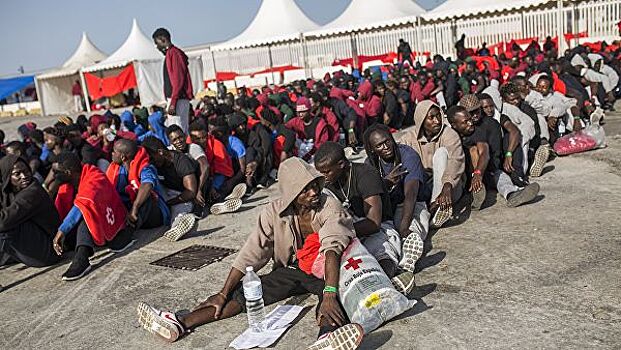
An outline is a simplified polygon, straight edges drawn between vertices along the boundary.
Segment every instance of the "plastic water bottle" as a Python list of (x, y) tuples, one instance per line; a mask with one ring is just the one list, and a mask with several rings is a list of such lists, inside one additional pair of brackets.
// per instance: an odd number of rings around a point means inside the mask
[(246, 273), (243, 279), (243, 289), (246, 302), (246, 308), (249, 326), (253, 332), (262, 332), (264, 328), (263, 322), (265, 318), (264, 303), (262, 295), (262, 288), (261, 281), (258, 276), (253, 270), (253, 266), (248, 266), (246, 269)]

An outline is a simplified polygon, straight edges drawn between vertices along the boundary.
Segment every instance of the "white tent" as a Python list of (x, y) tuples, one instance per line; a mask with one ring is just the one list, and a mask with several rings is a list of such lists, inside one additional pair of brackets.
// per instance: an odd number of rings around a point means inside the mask
[(306, 16), (293, 0), (263, 0), (262, 4), (253, 20), (243, 32), (237, 36), (221, 44), (212, 46), (212, 50), (224, 50), (295, 40), (299, 38), (301, 33), (319, 28), (319, 25), (314, 22)]
[[(140, 96), (141, 104), (145, 106), (164, 103), (165, 101), (163, 90), (163, 72), (164, 56), (156, 47), (152, 40), (144, 34), (134, 18), (130, 33), (124, 43), (112, 54), (108, 58), (97, 64), (82, 69), (82, 72), (98, 72), (112, 70), (118, 71), (130, 64), (134, 64), (137, 83), (137, 89)], [(196, 92), (201, 90), (203, 86), (203, 80), (202, 63), (200, 57), (189, 57), (189, 69), (193, 84), (194, 91)]]
[(130, 63), (140, 60), (159, 59), (163, 57), (161, 52), (156, 49), (155, 45), (151, 39), (145, 35), (138, 25), (136, 20), (134, 19), (130, 33), (124, 43), (113, 53), (106, 59), (96, 64), (83, 69), (84, 72), (92, 72), (124, 67)]
[(498, 12), (530, 8), (539, 6), (552, 0), (496, 0), (492, 1), (488, 0), (448, 0), (422, 16), (426, 20), (439, 20), (443, 19), (465, 17), (473, 15)]
[(350, 4), (340, 16), (333, 21), (325, 25), (318, 30), (305, 33), (305, 36), (325, 36), (361, 30), (367, 30), (409, 23), (415, 21), (415, 17), (425, 13), (425, 10), (412, 0), (383, 0), (379, 2), (375, 0), (353, 0)]
[(75, 108), (72, 93), (72, 87), (76, 80), (79, 80), (79, 70), (83, 67), (94, 64), (106, 58), (106, 54), (101, 51), (93, 44), (84, 32), (81, 41), (78, 47), (72, 56), (60, 67), (36, 76), (36, 84), (38, 97), (41, 102), (43, 115), (75, 112)]

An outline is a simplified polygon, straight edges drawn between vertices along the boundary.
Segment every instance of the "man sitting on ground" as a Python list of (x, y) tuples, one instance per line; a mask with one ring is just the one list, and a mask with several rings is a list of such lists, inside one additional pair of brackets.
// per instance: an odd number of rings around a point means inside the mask
[(195, 163), (186, 155), (180, 152), (168, 150), (162, 141), (154, 137), (147, 137), (142, 144), (149, 156), (150, 162), (155, 166), (162, 181), (163, 189), (162, 193), (171, 212), (171, 229), (163, 235), (174, 241), (178, 240), (192, 230), (195, 226), (196, 218), (193, 213), (194, 202), (198, 188), (198, 169)]
[[(473, 195), (472, 209), (480, 210), (486, 195), (486, 184), (493, 184), (501, 195), (506, 199), (508, 207), (515, 207), (532, 201), (539, 192), (539, 184), (532, 183), (521, 189), (513, 184), (510, 177), (500, 169), (500, 135), (492, 135), (491, 128), (487, 130), (483, 127), (475, 127), (471, 115), (464, 106), (452, 106), (447, 112), (447, 117), (452, 126), (461, 136), (463, 145), (466, 151), (469, 168), (472, 172), (469, 190)], [(467, 95), (459, 102), (477, 110), (481, 108), (474, 104), (480, 102), (473, 95)], [(500, 133), (500, 125), (495, 125), (493, 134)], [(494, 119), (486, 118), (494, 123), (498, 124)]]
[(0, 266), (11, 261), (16, 261), (32, 267), (42, 267), (55, 264), (59, 259), (52, 248), (52, 240), (60, 222), (57, 212), (50, 198), (39, 182), (34, 180), (31, 169), (24, 159), (12, 154), (7, 154), (0, 161)]
[(430, 203), (430, 210), (432, 214), (431, 226), (439, 228), (451, 218), (453, 211), (453, 204), (461, 197), (464, 185), (462, 179), (465, 168), (465, 159), (459, 135), (445, 122), (445, 117), (439, 106), (430, 100), (426, 100), (419, 103), (416, 107), (414, 118), (415, 126), (413, 130), (408, 132), (401, 137), (401, 142), (412, 147), (420, 156), (426, 175), (423, 198)]
[(419, 196), (419, 190), (424, 181), (424, 173), (420, 157), (411, 147), (396, 143), (388, 127), (380, 124), (375, 124), (364, 133), (364, 143), (366, 152), (368, 156), (366, 162), (379, 172), (384, 182), (385, 189), (389, 195), (390, 203), (389, 211), (392, 215), (395, 228), (397, 229), (403, 241), (403, 255), (400, 262), (400, 266), (408, 271), (414, 272), (415, 262), (423, 254), (423, 241), (427, 236), (430, 218), (426, 203), (418, 200)]
[(134, 243), (131, 230), (125, 228), (126, 216), (127, 212), (120, 197), (104, 173), (96, 167), (89, 164), (82, 165), (79, 158), (75, 153), (63, 152), (58, 156), (56, 166), (53, 170), (54, 174), (54, 182), (59, 184), (55, 204), (61, 218), (64, 218), (53, 241), (53, 248), (59, 256), (75, 243), (75, 254), (71, 264), (66, 272), (62, 275), (62, 279), (66, 281), (76, 280), (87, 274), (91, 268), (89, 257), (93, 255), (95, 246), (107, 245), (116, 253), (124, 251)]
[[(127, 220), (128, 224), (137, 230), (155, 228), (170, 223), (170, 211), (164, 199), (162, 190), (157, 175), (157, 171), (151, 163), (146, 150), (142, 147), (137, 146), (136, 142), (128, 139), (120, 139), (115, 142), (112, 153), (112, 162), (107, 171), (107, 176), (109, 180), (115, 187), (128, 211)], [(165, 236), (174, 241), (173, 237)]]
[[(281, 197), (269, 203), (260, 214), (257, 227), (240, 250), (222, 290), (208, 298), (190, 313), (182, 316), (158, 310), (144, 303), (138, 305), (139, 322), (145, 329), (169, 342), (173, 342), (187, 332), (198, 326), (234, 316), (245, 311), (246, 302), (241, 281), (248, 266), (259, 272), (271, 259), (275, 262), (272, 271), (261, 277), (264, 304), (273, 304), (294, 295), (311, 292), (320, 299), (316, 313), (320, 339), (310, 348), (315, 349), (355, 349), (363, 339), (360, 325), (346, 324), (346, 316), (340, 305), (336, 291), (339, 281), (340, 257), (354, 236), (352, 219), (336, 200), (322, 193), (324, 178), (309, 165), (298, 158), (291, 158), (281, 163), (279, 183)], [(317, 252), (325, 255), (325, 279), (321, 280), (300, 268), (303, 264), (293, 252), (302, 249), (311, 238), (314, 234), (320, 245)]]
[[(413, 270), (399, 274), (398, 268), (402, 252), (400, 235), (391, 228), (382, 227), (382, 222), (390, 220), (392, 215), (388, 197), (384, 190), (382, 180), (378, 172), (367, 164), (355, 163), (348, 161), (345, 155), (343, 146), (334, 142), (326, 142), (317, 152), (315, 156), (315, 166), (326, 178), (326, 190), (340, 201), (345, 209), (350, 211), (356, 219), (354, 226), (356, 234), (367, 249), (377, 260), (387, 276), (392, 278), (396, 289), (405, 294), (409, 293), (414, 284)], [(409, 251), (402, 254), (413, 260), (417, 259), (421, 254)]]
[(210, 170), (210, 175), (209, 196), (207, 199), (210, 204), (215, 203), (219, 203), (212, 206), (212, 213), (222, 213), (235, 211), (241, 207), (242, 203), (241, 199), (246, 192), (247, 188), (245, 183), (239, 183), (240, 177), (235, 175), (235, 169), (231, 158), (224, 143), (212, 135), (207, 132), (207, 128), (202, 122), (198, 121), (190, 124), (190, 137), (193, 143), (200, 145), (203, 149), (206, 155)]
[(203, 210), (206, 205), (206, 197), (209, 189), (207, 185), (209, 178), (209, 164), (204, 151), (199, 145), (187, 142), (187, 136), (179, 126), (174, 124), (167, 128), (166, 133), (170, 143), (169, 149), (178, 151), (184, 153), (197, 162), (200, 169), (200, 174), (198, 186), (198, 191), (196, 197), (196, 206), (200, 208), (195, 212), (202, 218)]

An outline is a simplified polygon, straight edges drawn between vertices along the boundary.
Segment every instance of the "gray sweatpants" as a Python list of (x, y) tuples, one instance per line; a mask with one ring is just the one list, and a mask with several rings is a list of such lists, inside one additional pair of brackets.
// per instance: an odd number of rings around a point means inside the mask
[[(189, 129), (189, 117), (190, 101), (185, 99), (178, 99), (175, 107), (176, 111), (175, 115), (168, 115), (164, 125), (167, 127), (174, 124), (180, 126), (187, 136)], [(170, 104), (171, 100), (167, 98), (167, 108)]]

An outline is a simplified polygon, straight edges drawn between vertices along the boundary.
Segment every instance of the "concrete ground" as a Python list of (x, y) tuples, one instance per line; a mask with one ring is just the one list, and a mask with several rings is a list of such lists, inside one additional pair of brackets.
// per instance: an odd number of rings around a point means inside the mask
[[(418, 300), (418, 306), (365, 337), (363, 349), (621, 349), (621, 218), (618, 214), (621, 203), (621, 113), (606, 118), (609, 148), (552, 160), (544, 176), (536, 180), (541, 186), (541, 196), (532, 204), (513, 209), (506, 208), (503, 198), (488, 198), (488, 207), (479, 213), (461, 212), (457, 221), (433, 234), (430, 252), (421, 260), (416, 289), (410, 296)], [(251, 197), (238, 213), (218, 217), (210, 216), (200, 222), (198, 231), (175, 243), (160, 238), (161, 232), (140, 232), (137, 248), (120, 256), (112, 256), (104, 251), (96, 253), (98, 265), (87, 277), (75, 282), (62, 282), (60, 277), (70, 263), (39, 269), (15, 265), (0, 270), (0, 283), (6, 287), (0, 294), (3, 316), (0, 339), (2, 349), (223, 349), (246, 328), (245, 315), (198, 328), (194, 333), (171, 345), (159, 341), (141, 329), (136, 318), (136, 305), (140, 300), (169, 310), (187, 310), (219, 290), (228, 273), (233, 255), (195, 272), (153, 266), (148, 263), (191, 245), (202, 244), (238, 249), (253, 227), (261, 207), (277, 194), (276, 185)], [(279, 349), (300, 349), (313, 342), (317, 330), (310, 310), (275, 346)], [(0, 121), (0, 127), (6, 131), (16, 128), (20, 121)], [(315, 306), (316, 298), (310, 297), (290, 301)]]

